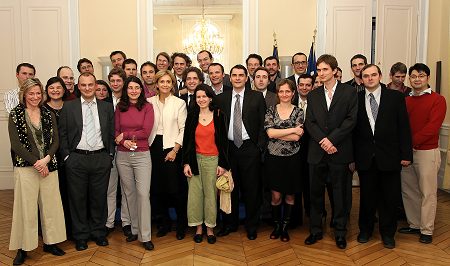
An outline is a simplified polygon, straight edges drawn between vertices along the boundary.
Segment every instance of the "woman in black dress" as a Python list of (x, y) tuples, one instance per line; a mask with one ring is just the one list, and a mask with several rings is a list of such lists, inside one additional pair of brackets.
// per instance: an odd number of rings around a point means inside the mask
[[(293, 82), (287, 79), (283, 79), (277, 84), (276, 89), (277, 95), (279, 99), (279, 104), (269, 107), (266, 112), (264, 126), (269, 138), (265, 163), (268, 187), (272, 190), (272, 216), (274, 223), (274, 229), (270, 236), (271, 239), (277, 239), (281, 237), (281, 241), (286, 242), (290, 239), (287, 231), (287, 227), (289, 223), (295, 198), (294, 194), (301, 191), (301, 184), (299, 162), (299, 155), (300, 145), (298, 141), (303, 134), (303, 110), (292, 104), (292, 100), (295, 90), (295, 86)], [(282, 195), (285, 195), (285, 201), (283, 219), (281, 222), (282, 200)]]

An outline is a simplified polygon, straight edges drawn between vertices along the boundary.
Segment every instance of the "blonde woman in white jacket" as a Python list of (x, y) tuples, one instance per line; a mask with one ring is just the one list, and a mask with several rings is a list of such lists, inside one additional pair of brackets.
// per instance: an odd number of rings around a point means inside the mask
[(187, 181), (182, 172), (181, 157), (181, 145), (183, 141), (184, 130), (187, 113), (185, 102), (173, 95), (176, 82), (175, 76), (168, 70), (158, 71), (154, 78), (155, 78), (158, 94), (146, 100), (153, 104), (155, 116), (155, 120), (152, 132), (149, 139), (150, 148), (153, 167), (152, 173), (151, 196), (151, 203), (158, 230), (156, 236), (159, 237), (165, 236), (171, 229), (171, 222), (168, 211), (169, 207), (174, 206), (176, 211), (177, 218), (176, 227), (176, 238), (179, 240), (184, 239), (187, 226)]

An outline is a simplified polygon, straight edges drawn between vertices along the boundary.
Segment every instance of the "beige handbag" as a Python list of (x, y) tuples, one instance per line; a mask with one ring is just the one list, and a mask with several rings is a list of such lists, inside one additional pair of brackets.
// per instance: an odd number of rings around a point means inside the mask
[(232, 177), (231, 171), (226, 171), (224, 174), (219, 177), (216, 181), (216, 186), (220, 193), (220, 209), (226, 213), (226, 214), (230, 214), (231, 212), (231, 192), (233, 191), (234, 187), (234, 183)]

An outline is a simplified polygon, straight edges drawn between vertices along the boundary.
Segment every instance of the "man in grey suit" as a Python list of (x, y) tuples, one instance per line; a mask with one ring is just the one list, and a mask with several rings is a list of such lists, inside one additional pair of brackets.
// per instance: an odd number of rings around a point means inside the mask
[(78, 82), (78, 87), (81, 93), (81, 98), (65, 103), (60, 115), (59, 123), (60, 145), (60, 152), (65, 162), (73, 231), (73, 236), (76, 242), (76, 250), (87, 250), (87, 242), (90, 237), (98, 246), (108, 246), (105, 227), (107, 215), (107, 193), (109, 177), (114, 153), (114, 114), (112, 105), (104, 101), (97, 101), (95, 97), (96, 79), (92, 73), (87, 72), (80, 75)]
[(276, 94), (272, 92), (267, 90), (268, 84), (269, 86), (269, 72), (266, 68), (262, 67), (258, 67), (254, 72), (254, 83), (255, 89), (263, 94), (266, 103), (266, 107), (273, 106), (277, 104), (278, 103), (278, 99)]

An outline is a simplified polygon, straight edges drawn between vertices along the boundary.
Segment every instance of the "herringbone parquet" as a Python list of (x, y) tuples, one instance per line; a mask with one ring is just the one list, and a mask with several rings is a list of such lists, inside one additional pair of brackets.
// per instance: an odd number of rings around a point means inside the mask
[[(193, 242), (191, 236), (194, 232), (189, 232), (186, 239), (179, 241), (175, 239), (175, 233), (171, 232), (168, 236), (160, 238), (154, 237), (155, 251), (145, 251), (139, 242), (127, 243), (119, 228), (108, 237), (110, 245), (106, 247), (97, 247), (94, 242), (89, 242), (89, 248), (81, 252), (76, 251), (73, 244), (68, 241), (59, 245), (68, 253), (61, 257), (56, 257), (42, 251), (41, 245), (37, 250), (30, 252), (26, 264), (31, 265), (205, 265), (450, 265), (450, 194), (440, 191), (438, 198), (438, 209), (433, 243), (428, 245), (418, 243), (418, 235), (396, 235), (396, 248), (392, 250), (384, 248), (376, 231), (373, 238), (369, 243), (361, 244), (356, 241), (358, 230), (357, 225), (359, 193), (359, 188), (353, 188), (353, 208), (349, 228), (347, 249), (339, 250), (335, 245), (332, 231), (327, 227), (324, 239), (313, 246), (306, 246), (303, 242), (308, 234), (308, 221), (301, 227), (290, 231), (291, 241), (287, 243), (269, 239), (271, 228), (265, 224), (261, 226), (256, 241), (248, 241), (244, 228), (226, 237), (218, 238), (217, 244), (211, 245), (205, 241), (199, 244)], [(0, 265), (11, 265), (16, 252), (8, 249), (12, 210), (13, 190), (0, 191)], [(404, 226), (406, 222), (401, 222), (398, 226)]]

